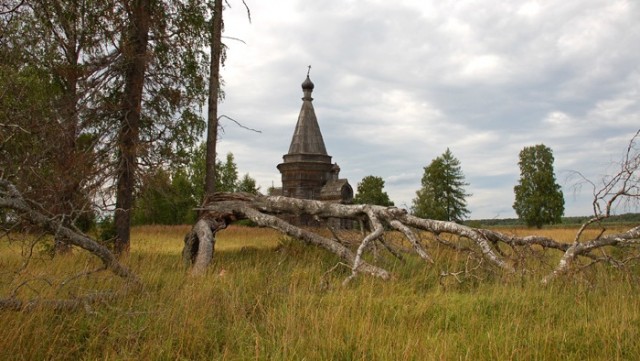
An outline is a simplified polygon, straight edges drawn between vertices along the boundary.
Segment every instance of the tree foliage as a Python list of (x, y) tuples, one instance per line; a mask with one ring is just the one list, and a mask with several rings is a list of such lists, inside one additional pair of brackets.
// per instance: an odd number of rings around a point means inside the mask
[(423, 176), (421, 182), (422, 186), (416, 193), (416, 197), (413, 201), (412, 211), (417, 217), (440, 220), (460, 222), (470, 213), (466, 207), (466, 197), (470, 196), (463, 188), (469, 184), (465, 180), (459, 160), (455, 158), (448, 147), (443, 154), (432, 161), (429, 166), (425, 167)]
[[(2, 113), (0, 122), (6, 126), (7, 136), (1, 140), (2, 156), (10, 159), (3, 176), (14, 183), (26, 196), (39, 202), (48, 212), (62, 216), (65, 226), (92, 217), (91, 199), (100, 185), (97, 162), (99, 158), (96, 145), (98, 138), (99, 120), (91, 115), (98, 106), (94, 100), (102, 88), (97, 75), (104, 71), (110, 53), (101, 43), (108, 31), (103, 26), (107, 20), (111, 3), (88, 0), (83, 3), (60, 0), (42, 1), (25, 1), (13, 7), (11, 14), (4, 14), (0, 20), (0, 31), (3, 35), (0, 44), (0, 83), (3, 89), (0, 99)], [(56, 238), (58, 250), (63, 250), (63, 240)]]
[(254, 194), (258, 194), (259, 192), (259, 186), (257, 186), (255, 179), (254, 179), (247, 173), (245, 173), (238, 183), (238, 185), (236, 189), (238, 192), (242, 192)]
[(0, 122), (12, 132), (3, 142), (3, 156), (12, 159), (16, 166), (4, 172), (24, 194), (42, 204), (49, 212), (73, 219), (92, 207), (89, 201), (98, 199), (95, 192), (106, 191), (104, 199), (115, 199), (119, 250), (127, 251), (129, 234), (129, 218), (140, 176), (156, 169), (186, 162), (191, 148), (205, 129), (201, 109), (205, 100), (208, 57), (204, 47), (208, 38), (206, 3), (198, 0), (159, 1), (139, 0), (47, 0), (24, 0), (1, 7), (11, 10), (0, 14), (0, 79), (3, 89), (15, 89), (1, 94), (5, 121)]
[(529, 226), (540, 228), (545, 224), (552, 224), (561, 223), (561, 218), (564, 212), (564, 201), (562, 189), (556, 182), (553, 166), (554, 160), (552, 150), (543, 144), (523, 148), (519, 155), (520, 179), (514, 188), (515, 200), (513, 207), (518, 217)]
[(215, 161), (217, 165), (215, 170), (216, 190), (220, 192), (235, 192), (237, 188), (238, 184), (238, 173), (237, 166), (235, 162), (233, 153), (228, 152), (224, 164), (219, 160)]
[(394, 204), (390, 199), (388, 195), (384, 190), (384, 181), (381, 177), (370, 175), (363, 178), (358, 184), (357, 189), (357, 193), (354, 198), (353, 202), (356, 204), (370, 204), (384, 206), (393, 206)]
[(189, 179), (185, 170), (181, 168), (174, 172), (169, 172), (163, 169), (159, 169), (148, 176), (144, 181), (141, 189), (136, 200), (136, 204), (133, 215), (133, 224), (165, 224), (169, 225), (194, 223), (197, 215), (195, 209), (198, 205), (198, 200), (195, 199), (193, 192), (194, 186)]
[[(187, 224), (196, 222), (197, 212), (193, 210), (201, 205), (204, 194), (203, 182), (205, 173), (205, 156), (206, 144), (202, 143), (194, 149), (189, 165), (170, 168), (158, 168), (141, 176), (141, 184), (136, 195), (136, 201), (133, 214), (133, 224)], [(258, 195), (259, 190), (254, 179), (247, 173), (239, 180), (238, 173), (238, 167), (234, 159), (233, 153), (229, 152), (224, 163), (218, 160), (216, 179), (219, 183), (216, 188), (224, 189), (228, 192), (244, 192)]]

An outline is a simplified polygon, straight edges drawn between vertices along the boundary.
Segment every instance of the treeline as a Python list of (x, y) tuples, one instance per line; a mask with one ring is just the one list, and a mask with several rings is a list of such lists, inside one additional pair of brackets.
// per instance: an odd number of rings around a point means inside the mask
[[(494, 227), (526, 226), (527, 223), (517, 218), (505, 218), (503, 219), (475, 219), (466, 221), (465, 223), (475, 226), (485, 227), (489, 226)], [(636, 224), (640, 222), (640, 213), (625, 213), (627, 214), (614, 215), (600, 221), (605, 224)], [(560, 226), (580, 225), (589, 220), (593, 216), (574, 216), (572, 217), (562, 217), (562, 221)]]

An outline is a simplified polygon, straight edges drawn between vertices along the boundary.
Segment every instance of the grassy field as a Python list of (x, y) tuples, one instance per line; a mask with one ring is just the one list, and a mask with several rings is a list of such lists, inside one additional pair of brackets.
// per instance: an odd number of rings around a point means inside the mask
[[(43, 309), (26, 312), (0, 311), (0, 360), (507, 360), (634, 360), (640, 356), (640, 299), (637, 277), (604, 267), (574, 277), (557, 280), (546, 286), (540, 285), (541, 276), (551, 268), (540, 265), (531, 273), (508, 275), (480, 270), (460, 283), (450, 277), (443, 280), (439, 275), (442, 270), (454, 271), (464, 268), (466, 259), (444, 249), (431, 248), (437, 264), (427, 265), (412, 257), (404, 263), (385, 257), (378, 262), (397, 276), (391, 282), (361, 276), (345, 288), (340, 283), (351, 272), (345, 267), (333, 267), (339, 262), (333, 255), (282, 237), (269, 229), (233, 227), (219, 233), (214, 264), (206, 276), (195, 278), (187, 276), (180, 259), (183, 237), (189, 227), (139, 227), (134, 230), (131, 253), (126, 263), (141, 276), (146, 286), (143, 291), (73, 312), (59, 312)], [(0, 295), (7, 296), (24, 278), (33, 280), (18, 290), (20, 297), (64, 297), (102, 289), (117, 288), (121, 281), (104, 272), (62, 283), (63, 275), (94, 268), (98, 263), (77, 250), (72, 257), (33, 257), (30, 266), (18, 276), (8, 271), (18, 268), (22, 259), (15, 244), (0, 242)], [(543, 230), (568, 241), (576, 230), (570, 229)], [(527, 230), (512, 230), (523, 235)]]

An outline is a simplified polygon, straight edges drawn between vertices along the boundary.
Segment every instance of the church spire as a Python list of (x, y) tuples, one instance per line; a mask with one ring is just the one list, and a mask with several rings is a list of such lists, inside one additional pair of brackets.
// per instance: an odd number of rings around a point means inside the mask
[(309, 72), (302, 85), (303, 95), (303, 102), (298, 119), (289, 150), (289, 155), (296, 154), (312, 154), (327, 155), (327, 153), (321, 132), (317, 120), (314, 108), (312, 103), (313, 99), (311, 96), (314, 86), (313, 82), (309, 79)]

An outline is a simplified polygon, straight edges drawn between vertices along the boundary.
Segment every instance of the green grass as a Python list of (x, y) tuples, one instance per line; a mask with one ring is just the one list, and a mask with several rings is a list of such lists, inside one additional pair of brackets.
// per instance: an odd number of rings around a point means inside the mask
[[(479, 270), (477, 275), (483, 279), (468, 278), (460, 284), (451, 278), (441, 281), (439, 275), (442, 269), (460, 270), (466, 260), (444, 250), (431, 249), (437, 262), (431, 267), (412, 257), (404, 264), (387, 257), (379, 261), (397, 276), (390, 282), (362, 276), (345, 288), (340, 284), (350, 271), (344, 266), (327, 273), (339, 260), (324, 251), (286, 240), (272, 230), (233, 227), (219, 233), (214, 264), (204, 277), (189, 277), (181, 265), (180, 254), (186, 227), (141, 227), (135, 229), (128, 263), (144, 280), (146, 287), (142, 292), (73, 312), (60, 312), (44, 309), (27, 312), (0, 312), (0, 360), (412, 360), (556, 360), (633, 360), (640, 354), (640, 300), (636, 278), (604, 267), (581, 276), (558, 280), (546, 286), (539, 285), (540, 274), (510, 276)], [(25, 277), (47, 277), (88, 268), (98, 263), (77, 251), (74, 256), (34, 262)], [(47, 295), (60, 297), (89, 290), (116, 287), (121, 282), (106, 273), (75, 281), (50, 295), (36, 282), (32, 291), (21, 287), (20, 296)], [(15, 250), (4, 242), (0, 248), (1, 264), (10, 268), (18, 265)], [(3, 270), (0, 294), (7, 295), (15, 286), (15, 281)]]

